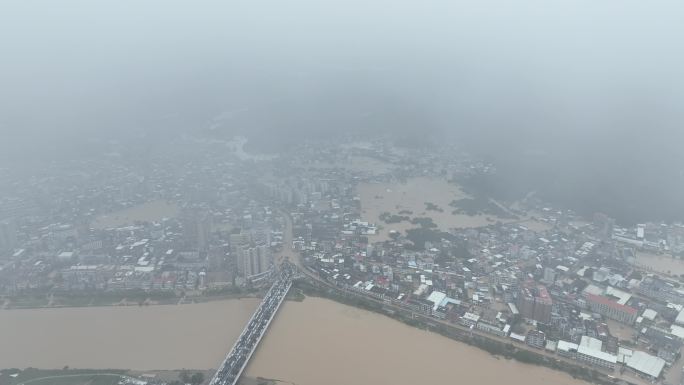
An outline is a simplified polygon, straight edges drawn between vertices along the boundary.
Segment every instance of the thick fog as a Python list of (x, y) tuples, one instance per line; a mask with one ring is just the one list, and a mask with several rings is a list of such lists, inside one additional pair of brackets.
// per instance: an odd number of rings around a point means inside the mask
[(455, 140), (500, 165), (508, 179), (501, 185), (512, 190), (546, 189), (573, 205), (634, 207), (635, 200), (658, 201), (658, 207), (640, 208), (663, 220), (669, 212), (684, 212), (680, 197), (683, 190), (684, 155), (680, 149), (684, 140), (684, 4), (681, 0), (645, 1), (628, 0), (534, 1), (479, 0), (467, 1), (348, 0), (238, 1), (4, 1), (0, 9), (0, 128), (5, 156), (49, 157), (60, 151), (71, 151), (84, 141), (105, 138), (127, 139), (144, 135), (152, 141), (181, 133), (221, 135), (239, 132), (260, 139), (282, 142), (304, 135), (384, 133)]

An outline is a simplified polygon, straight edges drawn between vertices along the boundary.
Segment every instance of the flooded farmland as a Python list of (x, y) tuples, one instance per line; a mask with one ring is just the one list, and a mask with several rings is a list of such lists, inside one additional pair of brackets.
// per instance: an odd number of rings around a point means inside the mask
[(646, 270), (673, 275), (679, 275), (684, 274), (684, 260), (667, 255), (660, 255), (653, 253), (644, 252), (638, 251), (636, 259), (632, 259), (631, 263)]
[[(408, 229), (418, 227), (406, 221), (386, 225), (379, 217), (384, 213), (406, 215), (412, 217), (430, 217), (441, 230), (445, 231), (450, 228), (463, 227), (478, 227), (492, 224), (501, 219), (490, 215), (478, 215), (472, 216), (461, 214), (452, 214), (454, 208), (449, 205), (452, 201), (469, 197), (457, 185), (449, 183), (442, 179), (423, 177), (409, 179), (406, 183), (363, 183), (358, 186), (358, 192), (361, 199), (362, 219), (382, 225), (376, 240), (386, 240), (390, 231), (394, 230), (402, 232)], [(427, 203), (434, 205), (432, 210), (427, 210)]]
[[(385, 213), (413, 218), (420, 217), (430, 217), (440, 230), (445, 231), (454, 228), (470, 228), (486, 226), (500, 222), (505, 223), (515, 220), (508, 218), (502, 218), (495, 215), (487, 214), (470, 215), (455, 213), (456, 208), (449, 205), (453, 201), (471, 197), (461, 190), (459, 186), (443, 179), (431, 177), (414, 177), (403, 183), (362, 183), (358, 185), (357, 191), (361, 200), (361, 207), (362, 219), (376, 224), (380, 227), (377, 235), (370, 240), (375, 241), (381, 241), (389, 239), (389, 233), (393, 230), (402, 232), (419, 226), (406, 221), (391, 223), (385, 223), (380, 216)], [(520, 223), (535, 231), (542, 231), (550, 229), (552, 225), (527, 217), (522, 217)]]
[(179, 211), (177, 205), (171, 202), (160, 200), (149, 202), (114, 212), (102, 215), (97, 218), (93, 221), (92, 226), (97, 229), (103, 229), (135, 224), (136, 221), (159, 221), (165, 218), (171, 218), (177, 216)]

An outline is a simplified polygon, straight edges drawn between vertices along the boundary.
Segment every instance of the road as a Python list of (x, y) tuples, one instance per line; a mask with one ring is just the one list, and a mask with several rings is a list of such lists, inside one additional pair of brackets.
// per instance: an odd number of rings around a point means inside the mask
[(684, 347), (680, 351), (680, 358), (674, 363), (669, 371), (665, 375), (665, 379), (666, 383), (673, 385), (679, 385), (684, 383), (682, 368), (684, 367)]
[(300, 253), (296, 252), (292, 247), (292, 242), (294, 238), (293, 231), (293, 222), (291, 216), (286, 212), (282, 210), (279, 210), (281, 214), (285, 220), (285, 225), (283, 231), (283, 249), (280, 254), (278, 261), (278, 265), (280, 265), (286, 257), (292, 263), (297, 266), (300, 271), (304, 271), (303, 265), (301, 259)]
[(257, 309), (239, 337), (214, 375), (209, 384), (214, 385), (235, 385), (240, 378), (241, 375), (273, 319), (277, 311), (280, 307), (292, 285), (292, 278), (295, 271), (290, 263), (282, 267), (275, 281), (264, 297), (260, 305)]

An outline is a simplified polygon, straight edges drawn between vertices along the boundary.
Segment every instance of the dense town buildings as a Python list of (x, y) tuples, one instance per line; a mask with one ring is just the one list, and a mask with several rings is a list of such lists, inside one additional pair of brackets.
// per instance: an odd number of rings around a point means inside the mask
[[(606, 215), (596, 215), (592, 221), (533, 198), (518, 202), (501, 202), (491, 199), (458, 201), (456, 197), (442, 206), (402, 191), (402, 200), (371, 216), (369, 207), (382, 202), (392, 191), (418, 182), (420, 191), (433, 180), (450, 189), (471, 176), (496, 172), (491, 165), (444, 147), (427, 154), (418, 150), (397, 149), (380, 142), (362, 146), (303, 145), (272, 160), (239, 159), (221, 146), (198, 142), (184, 144), (204, 153), (202, 161), (188, 162), (181, 156), (167, 154), (152, 162), (146, 175), (135, 175), (123, 162), (71, 165), (63, 184), (48, 184), (53, 198), (38, 212), (32, 208), (46, 198), (37, 195), (36, 180), (12, 183), (14, 197), (5, 212), (13, 214), (0, 219), (0, 295), (18, 305), (23, 295), (39, 293), (45, 297), (134, 291), (162, 292), (180, 296), (256, 287), (266, 280), (285, 248), (301, 257), (302, 269), (312, 276), (346, 292), (373, 299), (479, 333), (545, 351), (607, 371), (623, 369), (652, 378), (662, 378), (663, 371), (679, 362), (684, 332), (684, 292), (676, 275), (657, 272), (634, 263), (636, 253), (647, 249), (669, 254), (684, 248), (684, 226), (645, 224), (623, 229)], [(460, 220), (481, 220), (474, 225), (449, 226), (446, 215), (461, 215)], [(400, 207), (403, 200), (418, 200), (417, 207)], [(82, 178), (72, 170), (79, 167), (92, 178)], [(362, 197), (359, 191), (362, 185), (375, 193)], [(362, 159), (363, 167), (353, 166)]]
[(587, 294), (586, 297), (587, 302), (591, 310), (602, 315), (631, 326), (635, 321), (637, 317), (637, 309), (617, 302), (603, 296), (591, 294)]
[(549, 323), (551, 319), (552, 308), (553, 302), (546, 288), (542, 285), (532, 285), (528, 288), (526, 284), (518, 294), (517, 307), (523, 317), (545, 323)]

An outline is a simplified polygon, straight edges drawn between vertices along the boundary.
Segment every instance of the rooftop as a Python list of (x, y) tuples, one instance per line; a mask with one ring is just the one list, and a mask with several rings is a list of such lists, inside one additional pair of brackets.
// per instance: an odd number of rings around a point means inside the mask
[(606, 297), (592, 294), (586, 294), (587, 300), (608, 306), (615, 309), (635, 315), (637, 314), (638, 310), (629, 306), (620, 304)]
[(566, 352), (573, 351), (577, 351), (577, 350), (579, 346), (578, 345), (571, 342), (566, 341), (562, 340), (559, 340), (557, 346), (557, 350)]
[(645, 319), (651, 320), (649, 321), (654, 321), (657, 315), (657, 313), (655, 310), (649, 309), (645, 309), (642, 315)]
[(617, 356), (599, 350), (593, 349), (589, 347), (583, 346), (580, 345), (577, 350), (578, 354), (581, 354), (599, 359), (603, 361), (609, 362), (615, 364), (617, 361)]
[(665, 361), (664, 360), (641, 351), (634, 351), (631, 357), (626, 357), (626, 366), (655, 378), (659, 377), (665, 365)]
[(434, 304), (433, 309), (434, 310), (436, 310), (447, 296), (446, 294), (438, 291), (433, 291), (426, 299)]
[(581, 339), (579, 346), (584, 347), (586, 347), (595, 350), (601, 350), (603, 345), (602, 341), (592, 337), (586, 336), (582, 336)]

